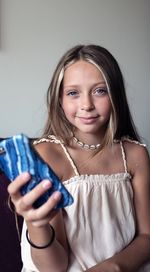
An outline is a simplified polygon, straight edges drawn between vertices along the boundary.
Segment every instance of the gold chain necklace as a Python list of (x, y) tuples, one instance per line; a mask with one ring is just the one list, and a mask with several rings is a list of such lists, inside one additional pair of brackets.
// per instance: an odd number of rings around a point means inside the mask
[(86, 144), (82, 142), (74, 136), (73, 137), (74, 142), (80, 146), (82, 148), (88, 150), (95, 150), (99, 148), (100, 148), (101, 144), (95, 144), (97, 145), (91, 144)]

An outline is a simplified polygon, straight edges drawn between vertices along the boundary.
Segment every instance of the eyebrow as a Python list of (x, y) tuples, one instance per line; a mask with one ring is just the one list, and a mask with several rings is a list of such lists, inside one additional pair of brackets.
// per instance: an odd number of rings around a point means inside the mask
[[(93, 87), (97, 86), (98, 85), (103, 85), (107, 86), (105, 81), (103, 80), (104, 81), (100, 81), (94, 84), (93, 83)], [(81, 86), (79, 85), (74, 84), (72, 85), (65, 85), (62, 87), (67, 88), (73, 88)]]

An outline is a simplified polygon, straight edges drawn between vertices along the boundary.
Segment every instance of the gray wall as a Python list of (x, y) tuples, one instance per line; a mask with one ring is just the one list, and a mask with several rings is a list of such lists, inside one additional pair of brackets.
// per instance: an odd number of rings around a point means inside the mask
[(138, 128), (140, 133), (148, 144), (150, 143), (150, 124), (149, 120), (150, 110), (150, 34), (150, 0), (44, 0), (0, 0), (0, 137), (4, 137), (23, 132), (32, 137), (40, 135), (45, 121), (46, 113), (46, 93), (53, 70), (61, 55), (72, 46), (78, 43), (97, 43), (104, 46), (112, 52), (118, 61), (124, 74), (127, 90), (127, 94), (135, 122)]

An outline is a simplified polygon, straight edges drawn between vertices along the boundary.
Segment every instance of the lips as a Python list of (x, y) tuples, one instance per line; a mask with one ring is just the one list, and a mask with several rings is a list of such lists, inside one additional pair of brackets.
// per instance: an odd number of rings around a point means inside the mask
[(89, 115), (85, 116), (79, 115), (78, 117), (78, 115), (75, 117), (86, 119), (90, 119), (99, 117), (99, 115), (91, 116)]
[(96, 122), (98, 117), (99, 116), (91, 116), (89, 117), (78, 117), (82, 123), (83, 122), (85, 124), (92, 124)]

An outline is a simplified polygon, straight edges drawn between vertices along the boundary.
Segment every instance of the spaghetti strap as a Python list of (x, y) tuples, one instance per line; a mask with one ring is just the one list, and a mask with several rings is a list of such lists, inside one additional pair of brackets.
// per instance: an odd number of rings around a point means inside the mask
[(132, 139), (128, 137), (123, 137), (122, 136), (121, 141), (126, 141), (132, 143), (134, 143), (141, 146), (146, 147), (146, 144), (140, 142)]
[(60, 144), (62, 148), (64, 151), (64, 152), (72, 167), (76, 176), (79, 176), (79, 173), (75, 164), (68, 151), (63, 142), (64, 141), (62, 141), (58, 139), (53, 135), (48, 135), (48, 138), (42, 138), (38, 140), (36, 140), (32, 143), (35, 145), (43, 142), (53, 142), (57, 144)]
[(68, 159), (73, 169), (76, 176), (79, 176), (79, 173), (75, 164), (68, 151), (64, 145), (64, 144), (60, 142), (60, 144), (64, 151), (66, 155), (66, 156)]
[[(125, 141), (136, 144), (141, 146), (146, 147), (146, 144), (140, 142), (135, 140), (130, 139), (132, 138), (126, 137), (122, 137), (120, 141), (120, 143), (122, 154), (123, 161), (124, 165), (125, 172), (126, 174), (128, 170), (127, 169), (127, 163), (125, 151), (123, 144), (124, 140)], [(119, 140), (116, 141), (115, 139), (115, 142), (119, 142)]]
[(41, 138), (37, 140), (34, 140), (33, 143), (34, 145), (44, 142), (55, 142), (56, 144), (60, 144), (61, 142), (61, 141), (57, 139), (54, 135), (49, 135), (48, 138)]
[(127, 173), (127, 164), (125, 152), (122, 141), (120, 141), (121, 150), (122, 154), (123, 163), (124, 165), (125, 173)]

